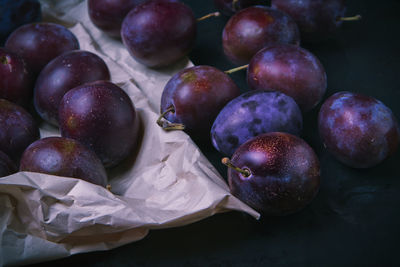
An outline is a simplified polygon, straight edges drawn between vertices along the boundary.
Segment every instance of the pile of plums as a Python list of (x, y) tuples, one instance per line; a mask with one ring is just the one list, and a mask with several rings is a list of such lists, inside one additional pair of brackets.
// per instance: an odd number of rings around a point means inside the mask
[[(139, 118), (132, 101), (124, 90), (111, 82), (110, 71), (102, 58), (92, 52), (81, 50), (78, 40), (74, 34), (62, 25), (44, 22), (31, 22), (18, 27), (8, 35), (4, 46), (0, 50), (0, 175), (5, 176), (18, 171), (29, 171), (61, 176), (79, 178), (103, 186), (107, 186), (107, 177), (106, 168), (114, 167), (133, 153), (138, 144)], [(60, 128), (60, 136), (40, 138), (39, 123), (34, 117)], [(31, 11), (35, 13), (36, 5), (31, 4)], [(27, 5), (34, 1), (25, 1)], [(15, 3), (8, 5), (13, 8)]]

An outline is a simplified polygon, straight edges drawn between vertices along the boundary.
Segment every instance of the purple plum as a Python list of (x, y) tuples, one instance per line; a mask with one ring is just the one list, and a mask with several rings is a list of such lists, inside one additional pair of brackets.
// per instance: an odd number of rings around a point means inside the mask
[(211, 131), (211, 137), (213, 145), (218, 151), (230, 157), (238, 147), (245, 142), (250, 139), (261, 134), (271, 132), (286, 132), (296, 135), (300, 135), (302, 128), (302, 114), (300, 109), (292, 98), (280, 92), (268, 92), (260, 90), (254, 90), (243, 94), (229, 102), (221, 111), (214, 122)]
[(322, 106), (319, 113), (318, 122), (319, 133), (326, 148), (335, 158), (346, 165), (356, 168), (367, 168), (375, 166), (391, 155), (394, 154), (400, 142), (400, 131), (398, 122), (390, 109), (380, 101), (372, 97), (350, 92), (338, 92), (327, 99)]
[(266, 5), (268, 1), (262, 0), (214, 0), (214, 4), (217, 9), (223, 14), (227, 16), (231, 16), (237, 12), (245, 8), (255, 5)]
[(16, 172), (17, 172), (17, 168), (13, 161), (7, 156), (4, 152), (0, 151), (0, 177), (2, 177), (10, 175)]

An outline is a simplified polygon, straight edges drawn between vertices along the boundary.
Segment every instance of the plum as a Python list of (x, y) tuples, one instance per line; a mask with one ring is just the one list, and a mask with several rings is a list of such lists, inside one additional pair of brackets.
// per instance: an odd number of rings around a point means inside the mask
[(37, 22), (41, 21), (42, 17), (41, 10), (41, 3), (37, 0), (0, 0), (0, 46), (2, 46), (5, 41), (10, 33), (20, 26), (28, 23)]
[[(173, 76), (166, 85), (163, 91), (161, 99), (161, 112), (166, 120), (176, 126), (176, 124), (182, 125), (189, 134), (199, 136), (208, 136), (213, 122), (220, 111), (230, 100), (240, 95), (240, 91), (231, 78), (223, 72), (213, 67), (201, 65), (184, 69)], [(159, 119), (158, 124), (168, 129), (169, 123), (164, 126)]]
[(32, 23), (24, 25), (16, 29), (8, 38), (5, 45), (6, 48), (20, 55), (27, 63), (34, 75), (38, 75), (45, 66), (49, 62), (56, 57), (67, 51), (79, 49), (79, 43), (75, 35), (62, 25), (51, 23)]
[(4, 48), (0, 48), (0, 98), (8, 100), (22, 106), (27, 107), (31, 100), (33, 90), (34, 82), (32, 73), (28, 70), (25, 61), (18, 55)]
[(327, 80), (324, 68), (318, 59), (310, 52), (298, 46), (286, 44), (278, 44), (266, 47), (258, 52), (252, 59), (247, 70), (247, 83), (251, 89), (260, 89), (269, 91), (273, 90), (280, 91), (292, 97), (300, 107), (303, 112), (307, 112), (317, 105), (321, 100), (327, 88)]
[(211, 137), (213, 146), (220, 152), (230, 157), (239, 146), (248, 140), (263, 133), (274, 132), (287, 132), (296, 135), (300, 135), (302, 128), (302, 114), (299, 107), (292, 98), (280, 92), (268, 92), (260, 90), (254, 90), (243, 94), (229, 102), (221, 111), (214, 122), (211, 131)]
[(37, 172), (47, 174), (67, 177), (78, 178), (86, 181), (95, 184), (105, 187), (107, 184), (107, 174), (100, 160), (94, 152), (76, 140), (62, 137), (48, 137), (36, 141), (26, 148), (22, 156), (19, 169), (21, 171)]
[(13, 161), (7, 156), (4, 152), (0, 151), (0, 177), (2, 177), (10, 175), (16, 172), (17, 172), (17, 168)]
[(247, 64), (256, 53), (265, 46), (278, 43), (300, 45), (300, 36), (298, 28), (294, 20), (285, 13), (281, 11), (261, 6), (254, 6), (242, 10), (234, 15), (230, 19), (224, 28), (222, 37), (224, 53), (229, 60), (236, 64)]
[(43, 70), (40, 74), (36, 82), (34, 90), (34, 103), (36, 110), (41, 117), (48, 122), (54, 125), (58, 125), (58, 109), (61, 99), (67, 91), (82, 84), (99, 80), (110, 80), (110, 72), (105, 62), (100, 57), (93, 53), (81, 50), (75, 50), (63, 54), (52, 60)]
[(0, 99), (0, 150), (7, 154), (14, 162), (19, 162), (20, 157), (25, 148), (40, 137), (39, 129), (33, 117), (23, 108), (11, 102), (4, 99)]
[(90, 19), (95, 26), (109, 35), (113, 37), (120, 37), (121, 26), (123, 20), (130, 10), (146, 0), (88, 0), (88, 11)]
[(231, 16), (240, 10), (255, 5), (264, 5), (268, 2), (264, 0), (214, 0), (214, 4), (217, 9), (223, 14), (227, 16)]
[(196, 20), (192, 11), (188, 6), (178, 1), (152, 0), (141, 4), (129, 12), (122, 23), (121, 36), (124, 44), (133, 58), (146, 66), (154, 68), (167, 66), (179, 60), (189, 53), (194, 46), (196, 34)]
[(375, 166), (394, 153), (395, 153), (400, 141), (400, 131), (398, 122), (390, 109), (380, 101), (372, 97), (345, 91), (336, 93), (327, 99), (321, 107), (318, 118), (318, 127), (320, 136), (327, 150), (337, 159), (346, 165), (356, 168), (367, 168)]
[[(271, 5), (272, 7), (283, 11), (290, 15), (295, 20), (299, 27), (301, 34), (302, 41), (309, 42), (316, 42), (324, 40), (333, 35), (333, 34), (341, 24), (346, 11), (345, 0), (271, 0)], [(356, 16), (352, 19), (357, 19), (361, 18), (360, 16)]]
[(232, 157), (231, 162), (225, 157), (222, 162), (229, 166), (228, 173), (228, 181), (231, 193), (264, 215), (286, 215), (299, 211), (309, 204), (316, 195), (319, 189), (320, 179), (320, 172), (319, 161), (316, 155), (310, 146), (303, 139), (287, 133), (271, 132), (254, 137), (243, 144), (236, 150)]
[(140, 123), (134, 105), (128, 95), (119, 87), (111, 82), (103, 81), (88, 83), (72, 89), (65, 94), (61, 101), (59, 109), (59, 118), (61, 134), (62, 136), (75, 139), (86, 145), (95, 151), (103, 163), (106, 168), (115, 166), (124, 159), (130, 155), (136, 148), (138, 144), (138, 138)]

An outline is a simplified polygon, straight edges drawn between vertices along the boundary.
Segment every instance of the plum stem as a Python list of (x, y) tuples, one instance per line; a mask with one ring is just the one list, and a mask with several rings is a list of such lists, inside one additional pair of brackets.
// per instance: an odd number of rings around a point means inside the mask
[(251, 174), (250, 170), (246, 168), (242, 169), (238, 167), (233, 164), (232, 163), (229, 158), (225, 157), (226, 158), (222, 158), (221, 162), (225, 165), (244, 175), (245, 177), (249, 177)]
[(233, 0), (232, 3), (232, 9), (236, 11), (238, 10), (237, 3), (238, 5), (239, 0)]
[(0, 58), (0, 63), (4, 64), (5, 65), (9, 64), (9, 60), (8, 60), (7, 56), (3, 56), (1, 57)]
[(240, 66), (229, 70), (223, 71), (227, 74), (231, 74), (238, 71), (248, 68), (248, 64), (246, 65)]
[[(169, 112), (175, 113), (175, 109), (174, 109), (173, 105), (171, 105), (161, 114), (160, 115), (157, 120), (157, 124), (165, 130), (167, 131), (174, 130), (183, 130), (185, 129), (185, 125), (184, 124), (176, 123), (172, 123), (168, 121), (166, 121), (165, 117), (166, 114), (171, 113)], [(163, 120), (164, 118), (165, 120)]]
[(109, 184), (107, 184), (106, 187), (107, 190), (111, 192), (111, 185)]
[(208, 14), (197, 19), (197, 21), (202, 21), (211, 17), (216, 17), (220, 16), (220, 12), (214, 12), (209, 14)]
[(356, 16), (346, 17), (339, 17), (338, 16), (337, 21), (356, 21), (361, 19), (362, 18), (361, 15), (354, 15)]

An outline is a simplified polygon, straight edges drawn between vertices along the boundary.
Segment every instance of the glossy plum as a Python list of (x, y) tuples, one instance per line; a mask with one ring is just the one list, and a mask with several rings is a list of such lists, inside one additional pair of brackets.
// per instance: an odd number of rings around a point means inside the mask
[(19, 162), (20, 157), (25, 148), (40, 137), (39, 128), (31, 115), (23, 108), (13, 103), (3, 99), (0, 99), (0, 150), (7, 154), (15, 163)]
[(400, 131), (398, 122), (391, 110), (380, 101), (371, 97), (351, 92), (338, 92), (327, 99), (322, 106), (319, 113), (318, 122), (319, 133), (324, 144), (329, 152), (333, 154), (336, 159), (349, 166), (356, 168), (367, 168), (372, 167), (378, 164), (395, 152), (400, 142)]
[(131, 56), (139, 62), (149, 67), (161, 67), (169, 65), (179, 60), (189, 53), (194, 46), (196, 34), (196, 21), (192, 10), (184, 4), (178, 1), (155, 0), (142, 3), (128, 13), (122, 24), (121, 35), (124, 44), (128, 50)]
[(241, 169), (248, 171), (248, 176), (230, 168), (228, 170), (228, 180), (230, 189), (233, 195), (234, 195), (264, 215), (285, 215), (296, 212), (304, 208), (316, 195), (319, 189), (320, 179), (320, 172), (319, 161), (316, 155), (310, 146), (300, 138), (290, 134), (284, 133), (274, 132), (260, 135), (248, 141), (239, 147), (233, 155), (231, 161), (233, 165)]
[(292, 97), (297, 103), (303, 112), (307, 112), (317, 105), (321, 100), (327, 88), (327, 80), (324, 68), (318, 59), (311, 53), (304, 49), (294, 45), (281, 44), (269, 46), (261, 50), (252, 58), (247, 71), (247, 83), (251, 89), (258, 89), (270, 91), (280, 91)]
[(10, 33), (20, 26), (28, 23), (37, 22), (41, 21), (41, 3), (37, 0), (0, 0), (0, 46), (2, 46)]
[(283, 12), (266, 7), (260, 6), (253, 6), (245, 9), (232, 16), (224, 28), (222, 37), (224, 53), (230, 61), (236, 64), (247, 64), (256, 53), (265, 46), (278, 43), (300, 45), (300, 36), (298, 28), (293, 19)]
[(79, 49), (79, 43), (75, 35), (62, 25), (51, 23), (33, 23), (24, 25), (16, 29), (8, 38), (5, 45), (6, 48), (20, 55), (25, 60), (29, 67), (35, 75), (38, 75), (43, 68), (53, 59), (58, 56), (67, 51)]
[(28, 69), (24, 60), (18, 55), (4, 48), (0, 48), (0, 98), (6, 99), (19, 105), (27, 107), (31, 99), (34, 84), (33, 77), (31, 73)]
[(180, 123), (184, 125), (186, 130), (189, 134), (209, 136), (209, 132), (212, 124), (221, 109), (232, 99), (240, 95), (240, 91), (231, 78), (223, 72), (211, 66), (194, 66), (196, 67), (187, 68), (179, 72), (170, 79), (163, 90), (161, 101), (161, 114), (171, 107), (174, 111), (166, 113), (165, 117), (169, 122), (176, 123)]
[(110, 72), (105, 62), (97, 55), (87, 51), (77, 50), (65, 53), (52, 60), (43, 70), (40, 74), (36, 82), (34, 92), (34, 102), (36, 110), (41, 117), (48, 122), (58, 126), (58, 109), (61, 99), (67, 91), (82, 84), (99, 80), (110, 80)]
[(88, 11), (90, 19), (96, 27), (113, 37), (120, 37), (121, 26), (123, 20), (130, 10), (146, 0), (88, 0)]
[(271, 0), (271, 6), (287, 13), (295, 20), (299, 27), (301, 34), (302, 41), (310, 42), (321, 41), (332, 35), (343, 22), (339, 18), (344, 17), (346, 8), (345, 7), (345, 0)]
[(128, 95), (119, 87), (111, 82), (103, 81), (89, 83), (76, 87), (65, 94), (60, 104), (59, 115), (61, 135), (78, 140), (95, 151), (103, 163), (105, 167), (113, 167), (133, 153), (138, 144), (138, 137), (140, 124), (138, 115), (132, 102)]
[(266, 5), (268, 1), (264, 0), (214, 0), (214, 4), (217, 9), (223, 14), (227, 16), (231, 16), (237, 12), (245, 8), (255, 5)]
[(29, 146), (23, 153), (20, 164), (20, 171), (27, 171), (67, 177), (78, 178), (86, 181), (95, 184), (105, 187), (107, 184), (107, 174), (100, 160), (94, 152), (82, 144), (75, 140), (62, 137), (48, 137), (36, 141)]
[(227, 156), (231, 156), (238, 147), (245, 142), (250, 139), (261, 134), (271, 132), (287, 132), (296, 135), (300, 135), (302, 128), (302, 114), (298, 106), (292, 98), (280, 92), (268, 92), (260, 90), (254, 90), (243, 94), (229, 102), (221, 111), (214, 122), (211, 131), (211, 137), (213, 145), (216, 149)]
[(10, 175), (16, 172), (17, 172), (17, 168), (14, 163), (4, 152), (0, 151), (0, 177), (2, 177)]

